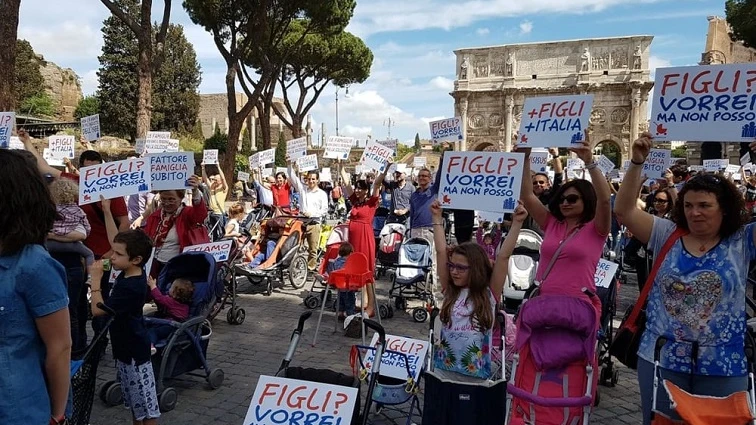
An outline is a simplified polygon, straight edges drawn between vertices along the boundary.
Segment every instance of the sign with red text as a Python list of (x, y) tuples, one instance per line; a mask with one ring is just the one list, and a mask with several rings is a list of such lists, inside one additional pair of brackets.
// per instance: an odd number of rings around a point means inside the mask
[(485, 152), (467, 152), (447, 151), (444, 156), (444, 161), (440, 170), (440, 186), (438, 190), (438, 196), (443, 208), (470, 210), (479, 210), (502, 213), (507, 212), (513, 212), (519, 200), (525, 159), (523, 153)]
[(375, 170), (382, 173), (385, 169), (387, 161), (393, 158), (393, 151), (389, 148), (373, 140), (369, 140), (363, 152), (363, 154), (360, 160), (360, 164), (369, 169)]
[(542, 173), (547, 171), (548, 167), (548, 162), (550, 154), (547, 149), (536, 148), (531, 151), (530, 158), (530, 166), (532, 172)]
[(326, 141), (323, 157), (325, 158), (346, 160), (348, 157), (355, 139), (351, 137), (329, 136)]
[(100, 127), (100, 123), (99, 114), (94, 115), (81, 118), (81, 132), (84, 137), (87, 141), (94, 141), (98, 140), (101, 136)]
[(570, 95), (564, 96), (531, 97), (525, 99), (519, 133), (519, 145), (526, 147), (571, 147), (584, 141), (584, 131), (588, 128), (593, 102), (593, 95)]
[(296, 161), (297, 167), (300, 173), (316, 170), (318, 169), (318, 162), (316, 154), (311, 154), (300, 158)]
[(10, 140), (13, 129), (15, 125), (15, 112), (0, 112), (0, 148), (9, 148), (10, 144)]
[(188, 246), (184, 248), (182, 252), (203, 252), (211, 254), (217, 262), (223, 262), (228, 260), (229, 258), (232, 247), (235, 242), (233, 239), (229, 239), (216, 242)]
[(286, 153), (288, 156), (290, 161), (295, 161), (303, 156), (307, 155), (307, 141), (306, 137), (302, 137), (297, 139), (289, 140), (286, 144)]
[(145, 158), (136, 158), (84, 167), (80, 169), (79, 200), (79, 206), (100, 201), (100, 196), (109, 199), (150, 191), (151, 182), (150, 161)]
[[(429, 347), (428, 341), (427, 341), (386, 334), (386, 346), (381, 360), (380, 375), (387, 376), (405, 381), (410, 376), (417, 382), (422, 371)], [(375, 359), (375, 350), (368, 350), (364, 358), (364, 365), (369, 370)], [(379, 337), (376, 332), (371, 341), (370, 346), (375, 348)]]
[(669, 159), (671, 156), (671, 151), (664, 149), (651, 149), (643, 165), (642, 175), (650, 179), (659, 179), (664, 178), (665, 173), (668, 168)]
[(164, 153), (150, 154), (144, 158), (148, 158), (150, 162), (151, 184), (151, 190), (155, 191), (170, 190), (183, 190), (189, 188), (188, 179), (193, 175), (195, 166), (194, 154), (191, 152), (168, 152)]
[(458, 117), (429, 122), (430, 131), (431, 135), (431, 139), (434, 145), (444, 142), (451, 142), (460, 141), (464, 139), (462, 123), (462, 119)]
[(609, 288), (612, 280), (615, 276), (619, 265), (617, 263), (609, 261), (603, 259), (599, 259), (596, 271), (594, 277), (595, 286), (598, 288)]
[(49, 146), (48, 146), (50, 154), (55, 158), (61, 160), (65, 158), (72, 159), (75, 157), (74, 152), (75, 138), (74, 136), (58, 135), (48, 137)]
[(243, 423), (245, 425), (271, 425), (292, 424), (347, 425), (351, 423), (355, 406), (359, 401), (357, 388), (340, 386), (271, 376), (261, 375), (258, 380), (256, 388)]
[(695, 66), (687, 67), (657, 68), (656, 73), (650, 123), (650, 129), (655, 142), (676, 141), (713, 141), (717, 142), (752, 141), (756, 138), (756, 94), (752, 93), (756, 88), (756, 63)]

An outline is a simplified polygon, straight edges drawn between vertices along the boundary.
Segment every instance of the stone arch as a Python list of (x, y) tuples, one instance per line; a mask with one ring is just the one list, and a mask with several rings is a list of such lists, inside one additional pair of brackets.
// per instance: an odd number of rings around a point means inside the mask
[(493, 143), (483, 141), (478, 143), (474, 146), (472, 150), (475, 151), (494, 151), (494, 152), (498, 151), (498, 147), (493, 144)]
[(623, 163), (623, 157), (624, 153), (622, 144), (614, 139), (612, 136), (604, 139), (595, 146), (594, 151), (594, 155), (603, 155), (610, 159), (614, 163), (617, 168), (621, 168)]

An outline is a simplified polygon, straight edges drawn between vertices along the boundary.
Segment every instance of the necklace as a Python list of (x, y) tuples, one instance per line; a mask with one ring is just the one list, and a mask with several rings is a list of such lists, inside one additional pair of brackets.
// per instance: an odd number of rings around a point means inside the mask
[[(707, 248), (706, 248), (709, 243), (709, 241), (704, 241), (703, 243), (702, 241), (699, 247), (699, 252), (703, 253), (707, 251)], [(719, 237), (718, 236), (713, 239), (718, 241)]]

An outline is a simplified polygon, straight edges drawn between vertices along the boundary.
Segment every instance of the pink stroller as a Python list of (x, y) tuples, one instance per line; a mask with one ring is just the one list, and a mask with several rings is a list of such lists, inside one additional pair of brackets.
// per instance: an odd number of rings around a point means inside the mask
[(521, 425), (526, 424), (551, 425), (567, 424), (574, 425), (579, 424), (588, 425), (595, 395), (598, 376), (595, 372), (597, 359), (596, 350), (598, 326), (595, 308), (589, 301), (582, 298), (551, 295), (540, 295), (524, 303), (519, 314), (513, 369), (507, 388), (507, 412), (505, 424)]

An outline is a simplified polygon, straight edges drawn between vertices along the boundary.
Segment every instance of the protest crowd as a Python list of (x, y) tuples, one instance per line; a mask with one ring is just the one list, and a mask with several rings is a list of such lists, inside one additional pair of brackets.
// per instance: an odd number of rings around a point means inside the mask
[[(720, 423), (745, 423), (724, 415), (753, 411), (752, 374), (756, 349), (747, 319), (754, 314), (747, 289), (756, 252), (756, 177), (751, 160), (756, 144), (741, 140), (742, 157), (739, 165), (713, 158), (696, 167), (656, 146), (659, 136), (646, 131), (633, 141), (626, 162), (617, 165), (596, 152), (585, 114), (575, 128), (555, 132), (568, 143), (535, 142), (548, 128), (520, 132), (512, 152), (443, 152), (437, 168), (395, 162), (394, 149), (371, 140), (359, 162), (351, 161), (340, 137), (322, 156), (307, 155), (306, 146), (287, 149), (286, 167), (273, 168), (273, 152), (262, 151), (249, 158), (251, 172), (225, 176), (216, 151), (206, 151), (197, 167), (192, 154), (150, 148), (150, 136), (133, 158), (110, 162), (84, 139), (77, 160), (67, 155), (62, 167), (50, 165), (22, 128), (16, 134), (24, 149), (0, 149), (0, 282), (0, 351), (4, 370), (18, 371), (0, 376), (0, 419), (13, 424), (64, 423), (91, 408), (94, 390), (85, 393), (77, 384), (89, 363), (97, 363), (108, 345), (119, 376), (99, 393), (107, 399), (113, 391), (132, 412), (134, 423), (151, 424), (175, 405), (162, 381), (188, 371), (203, 369), (212, 388), (222, 385), (223, 375), (213, 368), (202, 337), (221, 310), (228, 309), (227, 322), (241, 325), (245, 314), (235, 301), (238, 278), (269, 284), (279, 276), (297, 288), (312, 285), (304, 305), (322, 316), (330, 288), (338, 292), (332, 305), (347, 334), (364, 338), (364, 329), (409, 308), (416, 322), (437, 321), (431, 344), (425, 343), (425, 354), (414, 356), (409, 378), (398, 385), (411, 399), (422, 370), (426, 371), (423, 423), (452, 423), (454, 406), (437, 406), (432, 399), (458, 390), (461, 385), (480, 385), (480, 405), (496, 400), (496, 408), (480, 408), (475, 423), (587, 423), (602, 385), (616, 385), (616, 361), (637, 370), (644, 424), (660, 423), (662, 416), (677, 420), (710, 408), (721, 413)], [(636, 273), (640, 297), (628, 312), (614, 311), (624, 272)], [(183, 357), (166, 362), (183, 337), (199, 363), (183, 365)], [(362, 367), (369, 383), (367, 406), (357, 420), (367, 416), (377, 378), (376, 368)], [(455, 140), (458, 117), (439, 126), (440, 142)], [(362, 401), (349, 391), (353, 413), (344, 414), (354, 423)], [(383, 337), (392, 359), (407, 357)], [(375, 296), (378, 285), (389, 291), (388, 305)], [(268, 389), (251, 401), (264, 407)], [(581, 105), (579, 114), (590, 113), (590, 103)], [(390, 285), (377, 279), (389, 273)]]

